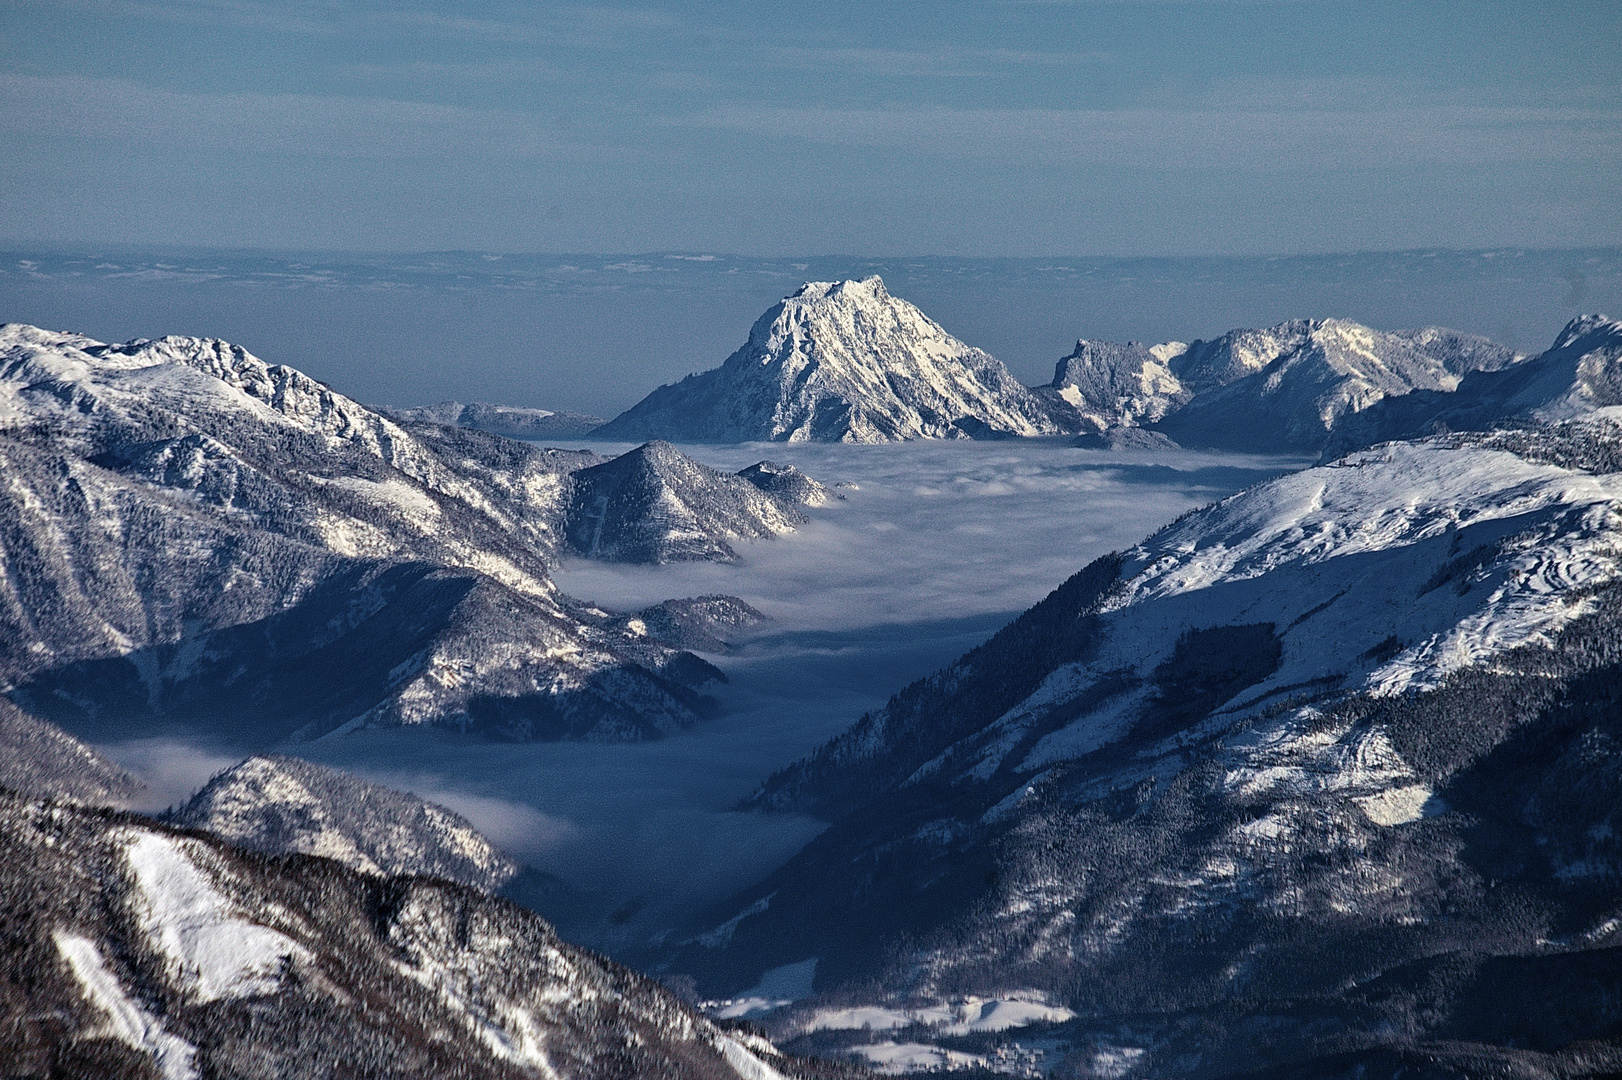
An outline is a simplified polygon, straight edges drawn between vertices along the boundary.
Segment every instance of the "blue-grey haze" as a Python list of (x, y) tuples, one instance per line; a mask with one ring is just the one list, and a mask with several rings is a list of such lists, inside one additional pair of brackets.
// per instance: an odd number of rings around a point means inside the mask
[(633, 256), (436, 253), (404, 256), (99, 248), (0, 251), (0, 321), (20, 321), (116, 341), (174, 333), (216, 336), (242, 344), (268, 361), (291, 364), (366, 402), (407, 406), (440, 400), (485, 401), (614, 415), (660, 384), (715, 366), (739, 346), (762, 311), (802, 282), (881, 274), (894, 294), (914, 302), (956, 336), (1001, 358), (1027, 383), (1045, 382), (1077, 337), (1111, 340), (1186, 340), (1303, 317), (1344, 316), (1384, 330), (1436, 324), (1487, 335), (1530, 353), (1546, 348), (1565, 321), (1578, 312), (1622, 313), (1622, 248), (1409, 252), (1278, 257), (996, 259), (955, 257), (749, 257), (700, 252), (665, 252)]

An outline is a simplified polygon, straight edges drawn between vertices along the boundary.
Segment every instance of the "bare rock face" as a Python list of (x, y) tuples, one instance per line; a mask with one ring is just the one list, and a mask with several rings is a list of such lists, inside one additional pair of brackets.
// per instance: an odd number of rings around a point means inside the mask
[(255, 853), (128, 815), (0, 795), (0, 909), (7, 913), (0, 963), (0, 1049), (11, 1077), (162, 1078), (297, 1076), (328, 1080), (351, 1076), (517, 1080), (524, 1077), (772, 1080), (842, 1072), (784, 1057), (759, 1036), (730, 1033), (697, 1014), (652, 981), (559, 940), (546, 921), (514, 904), (450, 882), (360, 873), (331, 859)]
[[(130, 735), (199, 726), (260, 746), (365, 725), (435, 723), (517, 738), (650, 738), (696, 723), (705, 709), (690, 680), (712, 678), (713, 669), (614, 625), (559, 593), (550, 576), (575, 532), (576, 475), (605, 463), (594, 454), (543, 449), (472, 429), (390, 421), (292, 368), (267, 364), (228, 342), (175, 337), (116, 346), (12, 324), (0, 329), (0, 614), (0, 684), (14, 701), (76, 732)], [(633, 559), (730, 557), (729, 539), (778, 535), (801, 519), (794, 506), (742, 480), (664, 453), (659, 482), (615, 503), (610, 519), (592, 522), (595, 552)], [(636, 475), (647, 454), (634, 455), (583, 485), (601, 494), (603, 475)], [(679, 487), (684, 503), (678, 514), (660, 496)]]
[(918, 439), (1050, 434), (1060, 431), (1040, 397), (1019, 383), (998, 360), (953, 338), (911, 304), (890, 295), (878, 277), (858, 281), (807, 284), (761, 316), (746, 343), (719, 368), (661, 388), (593, 434), (604, 439), (664, 439), (687, 443), (762, 441), (824, 441), (870, 443)]

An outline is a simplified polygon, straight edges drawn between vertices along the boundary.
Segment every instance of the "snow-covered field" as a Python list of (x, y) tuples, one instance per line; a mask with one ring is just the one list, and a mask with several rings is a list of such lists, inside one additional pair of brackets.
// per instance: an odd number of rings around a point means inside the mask
[[(1007, 442), (927, 442), (869, 446), (810, 444), (682, 447), (701, 461), (731, 470), (764, 458), (796, 465), (845, 496), (811, 512), (812, 524), (782, 539), (748, 544), (738, 562), (639, 567), (575, 562), (557, 576), (563, 591), (616, 609), (634, 609), (663, 599), (709, 593), (740, 595), (774, 620), (734, 656), (712, 657), (732, 681), (714, 690), (725, 713), (687, 733), (646, 744), (497, 744), (432, 730), (373, 729), (299, 746), (296, 753), (445, 804), (525, 861), (602, 897), (628, 940), (656, 930), (756, 879), (790, 856), (822, 827), (808, 818), (735, 813), (731, 808), (768, 774), (813, 748), (910, 681), (960, 655), (1099, 554), (1129, 547), (1178, 514), (1303, 463), (1230, 455), (1083, 450), (1057, 439)], [(155, 780), (158, 805), (182, 799), (230, 759), (167, 744), (141, 743), (108, 748), (116, 758)]]

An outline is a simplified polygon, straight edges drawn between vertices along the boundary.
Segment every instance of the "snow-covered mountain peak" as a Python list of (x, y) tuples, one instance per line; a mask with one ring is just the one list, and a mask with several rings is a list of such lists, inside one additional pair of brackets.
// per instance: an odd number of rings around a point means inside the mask
[(863, 301), (878, 302), (891, 299), (880, 275), (872, 275), (864, 279), (850, 279), (834, 282), (806, 282), (787, 299), (812, 299), (829, 298), (859, 303)]
[(1167, 416), (1159, 425), (1164, 433), (1183, 444), (1250, 450), (1318, 450), (1324, 445), (1330, 430), (1347, 415), (1359, 413), (1385, 400), (1420, 391), (1452, 392), (1469, 372), (1499, 370), (1523, 359), (1512, 350), (1480, 337), (1432, 327), (1414, 331), (1385, 332), (1343, 318), (1293, 320), (1263, 329), (1235, 330), (1209, 342), (1196, 342), (1167, 365), (1193, 397), (1187, 406)]
[[(1336, 674), (1380, 694), (1438, 684), (1451, 672), (1509, 648), (1547, 641), (1565, 624), (1589, 611), (1581, 592), (1618, 578), (1614, 550), (1622, 525), (1622, 478), (1577, 472), (1472, 442), (1443, 438), (1385, 446), (1251, 488), (1157, 533), (1125, 555), (1120, 591), (1103, 605), (1104, 611), (1190, 605), (1213, 622), (1271, 622), (1285, 637), (1276, 686)], [(1411, 579), (1401, 611), (1382, 612), (1374, 605), (1337, 605), (1338, 597), (1363, 588), (1370, 573), (1394, 584)], [(1390, 641), (1389, 654), (1360, 672), (1349, 659)], [(1285, 634), (1320, 603), (1309, 634)]]
[(1599, 348), (1622, 344), (1622, 320), (1616, 320), (1600, 314), (1589, 314), (1572, 319), (1560, 332), (1551, 348), (1557, 350), (1579, 347), (1584, 353)]
[(166, 413), (171, 424), (205, 431), (236, 420), (278, 424), (337, 442), (346, 442), (433, 486), (438, 478), (428, 455), (391, 421), (293, 367), (268, 364), (240, 346), (217, 339), (175, 336), (109, 345), (76, 334), (58, 333), (11, 323), (0, 330), (0, 422), (8, 415), (38, 419), (49, 414), (55, 434), (106, 443), (113, 429), (127, 431), (150, 425), (154, 412)]
[(686, 442), (763, 440), (873, 442), (1000, 435), (1034, 435), (1059, 431), (1041, 398), (1019, 383), (997, 359), (956, 339), (912, 304), (890, 295), (878, 277), (855, 281), (808, 283), (764, 313), (754, 324), (747, 342), (720, 367), (658, 390), (597, 432), (605, 438), (668, 438)]
[(1547, 351), (1529, 358), (1513, 354), (1503, 360), (1476, 346), (1478, 340), (1455, 334), (1447, 344), (1463, 377), (1453, 385), (1390, 398), (1361, 413), (1342, 415), (1324, 449), (1325, 457), (1339, 456), (1354, 448), (1443, 431), (1483, 431), (1531, 423), (1557, 423), (1594, 417), (1596, 411), (1622, 404), (1622, 323), (1600, 315), (1585, 315), (1568, 322)]
[(761, 352), (756, 362), (764, 366), (780, 366), (795, 372), (812, 363), (850, 374), (872, 374), (874, 369), (892, 368), (912, 374), (923, 374), (975, 350), (958, 341), (914, 305), (890, 295), (876, 275), (861, 281), (810, 282), (765, 313), (751, 331), (751, 343)]
[(566, 535), (574, 548), (589, 557), (654, 562), (736, 558), (731, 540), (765, 538), (791, 531), (806, 520), (792, 494), (778, 494), (744, 476), (719, 472), (689, 457), (667, 442), (655, 439), (619, 457), (574, 473)]
[(134, 368), (170, 363), (184, 364), (228, 382), (246, 375), (262, 377), (268, 373), (269, 366), (242, 347), (219, 339), (176, 335), (167, 335), (158, 339), (136, 339), (122, 344), (91, 346), (85, 350), (110, 364)]
[(1602, 408), (1622, 404), (1622, 323), (1599, 315), (1591, 315), (1572, 320), (1560, 333), (1551, 349), (1539, 358), (1547, 372), (1510, 401), (1544, 422), (1572, 419)]

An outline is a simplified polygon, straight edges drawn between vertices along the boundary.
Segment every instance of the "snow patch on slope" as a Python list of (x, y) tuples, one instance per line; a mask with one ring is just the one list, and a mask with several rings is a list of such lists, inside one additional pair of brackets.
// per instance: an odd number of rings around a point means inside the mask
[(174, 966), (180, 984), (199, 1002), (271, 994), (280, 988), (284, 965), (290, 960), (308, 962), (306, 951), (291, 939), (270, 928), (248, 921), (187, 855), (187, 842), (158, 833), (138, 832), (129, 838), (124, 853), (136, 883), (135, 910), (150, 943)]
[(198, 1075), (193, 1063), (197, 1048), (165, 1030), (160, 1020), (131, 998), (110, 970), (97, 945), (90, 939), (58, 929), (52, 936), (58, 951), (73, 973), (89, 1002), (107, 1016), (106, 1033), (126, 1045), (153, 1058), (164, 1080), (194, 1080)]

